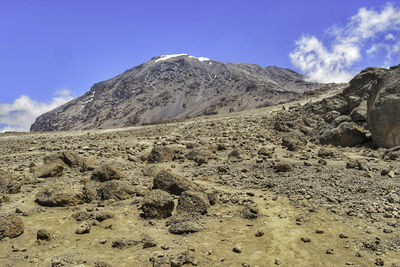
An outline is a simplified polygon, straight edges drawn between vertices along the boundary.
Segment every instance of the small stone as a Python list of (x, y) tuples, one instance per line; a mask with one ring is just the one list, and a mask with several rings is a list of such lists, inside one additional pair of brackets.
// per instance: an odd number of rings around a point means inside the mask
[(376, 258), (375, 261), (375, 265), (380, 266), (384, 266), (384, 260), (381, 258)]
[(143, 247), (142, 248), (144, 249), (153, 247), (157, 246), (157, 243), (156, 242), (151, 236), (147, 235), (143, 235), (141, 241), (143, 243)]
[(240, 244), (236, 244), (233, 248), (232, 251), (236, 253), (241, 253), (242, 251), (241, 245)]
[(292, 165), (291, 164), (287, 162), (282, 161), (275, 164), (274, 168), (276, 171), (277, 172), (287, 172), (291, 170), (292, 169)]
[(326, 250), (326, 254), (327, 254), (331, 255), (334, 254), (334, 250), (331, 248)]
[(311, 242), (311, 239), (307, 237), (302, 237), (301, 240), (302, 241), (305, 243), (307, 243)]
[(348, 238), (349, 237), (345, 234), (344, 233), (340, 233), (339, 236), (339, 238), (344, 239)]
[(264, 235), (264, 231), (262, 230), (258, 230), (255, 234), (256, 237), (260, 237)]
[(91, 225), (86, 222), (83, 222), (83, 223), (79, 225), (75, 232), (77, 234), (84, 234), (89, 233), (91, 229)]
[(275, 265), (281, 265), (282, 263), (283, 262), (278, 259), (275, 259), (274, 262)]
[(322, 234), (325, 232), (322, 230), (318, 229), (314, 232), (317, 234)]
[(51, 239), (51, 235), (48, 231), (44, 229), (41, 229), (37, 231), (37, 240), (41, 240), (50, 241)]

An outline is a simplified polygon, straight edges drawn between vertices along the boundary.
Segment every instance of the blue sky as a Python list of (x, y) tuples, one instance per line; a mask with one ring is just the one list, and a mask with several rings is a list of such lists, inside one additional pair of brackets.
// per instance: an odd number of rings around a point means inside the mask
[[(367, 66), (384, 66), (399, 63), (399, 54), (395, 46), (399, 40), (400, 3), (375, 0), (344, 0), (329, 1), (305, 0), (259, 1), (213, 0), (193, 1), (189, 0), (151, 1), (53, 0), (30, 0), (0, 1), (0, 125), (15, 125), (4, 129), (26, 129), (27, 121), (24, 126), (17, 125), (15, 114), (31, 119), (45, 111), (85, 92), (95, 83), (112, 77), (155, 56), (166, 54), (185, 53), (195, 56), (202, 56), (226, 62), (243, 62), (292, 68), (319, 81), (337, 81), (344, 80)], [(366, 29), (374, 32), (368, 36), (357, 30)], [(375, 25), (366, 25), (368, 21), (376, 21)], [(34, 112), (22, 108), (30, 105)], [(385, 23), (389, 24), (383, 28), (375, 27)], [(359, 33), (359, 39), (350, 38)]]

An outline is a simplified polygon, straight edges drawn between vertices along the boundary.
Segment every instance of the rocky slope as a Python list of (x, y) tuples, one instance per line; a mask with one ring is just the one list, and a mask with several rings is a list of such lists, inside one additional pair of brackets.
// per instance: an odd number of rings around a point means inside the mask
[(299, 131), (310, 136), (317, 142), (328, 145), (353, 147), (354, 146), (372, 146), (390, 148), (394, 151), (400, 149), (400, 65), (388, 69), (380, 68), (367, 68), (354, 77), (341, 93), (326, 98), (321, 101), (310, 103), (287, 112), (282, 112), (276, 118), (275, 128), (280, 131), (287, 132), (291, 130)]
[(190, 266), (400, 266), (400, 150), (376, 149), (369, 142), (350, 147), (321, 144), (316, 134), (321, 120), (327, 119), (336, 125), (341, 119), (331, 121), (333, 112), (323, 113), (318, 111), (343, 95), (335, 91), (322, 101), (319, 95), (308, 96), (294, 103), (234, 113), (195, 118), (162, 124), (117, 129), (36, 133), (0, 133), (0, 266), (151, 266), (155, 267)]
[(87, 93), (56, 109), (40, 116), (31, 127), (31, 131), (46, 131), (99, 128), (111, 128), (187, 118), (202, 115), (207, 115), (237, 111), (271, 105), (298, 97), (307, 91), (318, 89), (321, 85), (305, 81), (305, 77), (291, 70), (271, 66), (265, 67), (248, 64), (224, 63), (204, 58), (197, 58), (181, 54), (156, 57), (113, 78), (96, 84)]

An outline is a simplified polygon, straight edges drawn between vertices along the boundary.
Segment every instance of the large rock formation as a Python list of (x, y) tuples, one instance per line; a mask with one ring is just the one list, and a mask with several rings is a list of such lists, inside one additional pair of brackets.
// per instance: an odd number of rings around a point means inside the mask
[(386, 147), (392, 147), (400, 145), (400, 64), (389, 69), (379, 68), (368, 68), (364, 70), (357, 75), (350, 81), (350, 85), (344, 90), (343, 95), (347, 102), (346, 111), (351, 113), (353, 120), (362, 121), (362, 116), (358, 116), (366, 106), (367, 110), (367, 129), (371, 132), (374, 143), (379, 146)]
[(252, 64), (234, 63), (224, 63), (204, 58), (197, 58), (182, 54), (156, 57), (145, 63), (128, 70), (114, 78), (95, 84), (90, 91), (66, 104), (40, 116), (31, 127), (31, 131), (47, 131), (98, 128), (109, 128), (144, 124), (175, 119), (181, 119), (196, 116), (237, 111), (275, 104), (295, 98), (307, 91), (320, 88), (320, 84), (307, 82), (305, 77), (291, 70), (272, 66), (264, 67)]
[(377, 79), (377, 85), (372, 90), (367, 104), (368, 110), (368, 126), (372, 134), (375, 143), (380, 146), (385, 147), (394, 147), (400, 145), (400, 65), (396, 66), (397, 67), (392, 68)]

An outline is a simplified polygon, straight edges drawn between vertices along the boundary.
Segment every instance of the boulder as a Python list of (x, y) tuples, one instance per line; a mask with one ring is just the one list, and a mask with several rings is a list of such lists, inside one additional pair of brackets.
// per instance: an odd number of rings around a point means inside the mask
[(175, 195), (179, 195), (184, 191), (191, 189), (193, 187), (189, 181), (185, 178), (183, 177), (166, 170), (162, 170), (154, 177), (153, 184), (153, 189), (159, 189)]
[(177, 210), (179, 214), (180, 213), (184, 212), (185, 213), (198, 213), (203, 215), (203, 214), (207, 213), (207, 208), (208, 210), (210, 203), (209, 205), (208, 197), (205, 193), (192, 191), (184, 191), (180, 196), (178, 200)]
[(53, 207), (57, 207), (74, 206), (83, 203), (83, 195), (82, 193), (70, 188), (70, 185), (57, 184), (55, 185), (51, 185), (44, 188), (39, 191), (36, 195), (36, 201), (39, 205)]
[(368, 128), (371, 132), (374, 143), (379, 146), (387, 148), (395, 147), (400, 145), (400, 71), (400, 67), (392, 68), (386, 72), (379, 78), (377, 80), (377, 85), (372, 88), (370, 96), (367, 103), (367, 108), (368, 112), (367, 117)]
[(13, 214), (4, 217), (0, 217), (0, 240), (1, 240), (6, 237), (13, 238), (17, 237), (22, 234), (23, 234), (24, 230), (24, 225), (20, 217), (17, 216)]
[(168, 193), (164, 191), (156, 189), (157, 190), (152, 190), (149, 194), (144, 197), (142, 204), (142, 208), (141, 208), (143, 212), (141, 216), (147, 219), (161, 219), (165, 218), (170, 217), (174, 208), (174, 204), (173, 197)]
[(94, 169), (92, 174), (91, 179), (94, 180), (102, 182), (113, 180), (118, 180), (123, 178), (123, 176), (120, 170), (117, 168), (113, 166), (107, 165), (103, 165), (98, 168)]
[(337, 127), (329, 130), (328, 130), (320, 136), (319, 141), (323, 144), (329, 144), (337, 146), (347, 146), (349, 147), (357, 145), (362, 144), (366, 141), (366, 137), (364, 132), (362, 128), (356, 124), (352, 122), (344, 122)]

